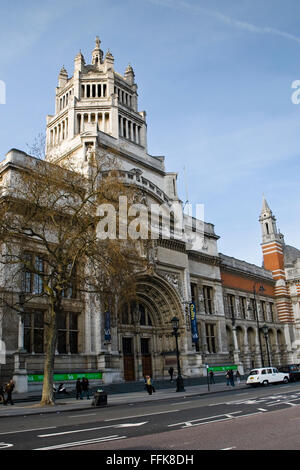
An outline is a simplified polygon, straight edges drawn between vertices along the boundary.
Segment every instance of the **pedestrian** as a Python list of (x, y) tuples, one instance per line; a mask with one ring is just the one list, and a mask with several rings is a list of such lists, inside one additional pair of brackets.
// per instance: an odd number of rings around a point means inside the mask
[(211, 369), (209, 373), (210, 379), (210, 384), (214, 384), (215, 382), (214, 377), (214, 373)]
[(155, 389), (153, 379), (151, 374), (150, 376), (152, 388), (152, 392), (156, 393), (155, 392)]
[(82, 385), (82, 396), (86, 395), (88, 400), (89, 398), (90, 400), (89, 393), (89, 382), (87, 378), (83, 377), (82, 380), (81, 387)]
[(145, 378), (145, 386), (147, 391), (149, 395), (152, 395), (153, 389), (153, 385), (151, 377), (148, 375), (146, 375)]
[(0, 403), (3, 403), (4, 405), (5, 398), (4, 394), (4, 390), (3, 385), (0, 385)]
[(229, 370), (227, 370), (226, 375), (226, 379), (227, 387), (230, 383)]
[(171, 366), (168, 371), (168, 372), (170, 376), (170, 381), (172, 382), (173, 380), (174, 368)]
[(230, 385), (233, 386), (235, 386), (234, 381), (234, 374), (232, 369), (231, 368), (228, 372)]
[(237, 384), (239, 385), (240, 384), (241, 376), (238, 370), (236, 372), (236, 376)]
[(76, 399), (80, 398), (81, 400), (83, 399), (82, 394), (82, 384), (80, 378), (78, 378), (76, 382)]
[(14, 405), (12, 398), (12, 394), (14, 389), (14, 383), (12, 379), (6, 384), (5, 389), (5, 393), (7, 394), (7, 398), (6, 399), (4, 402), (5, 406), (9, 401), (11, 405)]

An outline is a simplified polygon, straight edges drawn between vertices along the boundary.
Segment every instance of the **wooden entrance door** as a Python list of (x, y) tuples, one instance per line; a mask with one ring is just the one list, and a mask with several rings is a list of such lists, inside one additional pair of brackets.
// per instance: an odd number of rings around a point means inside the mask
[(151, 377), (152, 373), (152, 367), (151, 356), (150, 354), (148, 355), (143, 355), (142, 358), (142, 364), (143, 376), (150, 375)]
[(142, 366), (143, 376), (149, 375), (152, 376), (152, 364), (150, 350), (149, 344), (150, 340), (149, 339), (141, 338), (141, 346), (142, 362)]
[(131, 338), (123, 338), (122, 343), (123, 341), (123, 353), (124, 375), (124, 380), (127, 381), (134, 381), (135, 379), (134, 361), (133, 346), (133, 339)]

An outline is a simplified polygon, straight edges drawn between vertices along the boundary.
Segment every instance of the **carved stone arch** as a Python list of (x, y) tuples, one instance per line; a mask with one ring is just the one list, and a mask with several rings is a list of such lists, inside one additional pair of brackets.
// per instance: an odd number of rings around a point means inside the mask
[(185, 327), (185, 319), (179, 295), (171, 285), (163, 278), (157, 275), (150, 276), (141, 276), (137, 278), (136, 289), (137, 296), (142, 298), (150, 303), (154, 304), (153, 307), (157, 316), (155, 319), (155, 326), (163, 328), (167, 327), (169, 330), (171, 327), (171, 319), (176, 315), (179, 319), (180, 328)]

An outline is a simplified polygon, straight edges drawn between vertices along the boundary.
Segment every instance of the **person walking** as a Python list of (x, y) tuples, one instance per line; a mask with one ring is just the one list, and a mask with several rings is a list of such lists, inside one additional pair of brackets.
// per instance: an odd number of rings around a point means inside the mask
[(76, 399), (80, 398), (81, 400), (83, 399), (82, 394), (82, 384), (80, 379), (78, 378), (76, 382)]
[(168, 372), (170, 376), (170, 381), (172, 382), (173, 380), (174, 368), (171, 366), (168, 371)]
[(231, 368), (228, 372), (229, 380), (231, 386), (235, 386), (234, 381), (234, 374), (232, 369)]
[(86, 395), (88, 400), (89, 398), (90, 400), (89, 393), (89, 382), (87, 378), (83, 377), (82, 380), (82, 394), (83, 396)]
[(5, 406), (9, 401), (11, 405), (14, 405), (12, 398), (12, 394), (15, 386), (13, 381), (12, 379), (6, 384), (5, 388), (5, 392), (7, 395), (7, 397), (5, 401), (4, 402)]
[(146, 375), (145, 378), (145, 386), (147, 391), (149, 395), (152, 395), (153, 389), (153, 385), (151, 377), (148, 375)]
[(210, 384), (214, 384), (215, 382), (214, 377), (214, 373), (211, 369), (209, 373), (210, 380)]
[(236, 376), (237, 384), (239, 385), (240, 384), (241, 376), (238, 370), (236, 372)]
[(226, 383), (228, 387), (230, 383), (230, 381), (229, 370), (227, 370), (226, 375)]
[(4, 404), (5, 398), (4, 394), (4, 390), (3, 385), (0, 385), (0, 403)]

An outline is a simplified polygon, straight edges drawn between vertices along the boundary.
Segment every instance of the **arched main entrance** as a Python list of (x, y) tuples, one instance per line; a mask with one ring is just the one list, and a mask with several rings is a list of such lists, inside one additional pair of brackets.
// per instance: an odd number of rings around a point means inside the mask
[[(171, 318), (175, 315), (180, 319), (180, 326), (183, 328), (185, 324), (180, 300), (174, 288), (165, 280), (157, 276), (144, 276), (137, 279), (136, 297), (133, 301), (123, 304), (120, 311), (119, 318), (119, 329), (121, 352), (123, 359), (122, 363), (124, 380), (129, 381), (138, 380), (147, 375), (151, 375), (154, 377), (162, 377), (167, 369), (166, 355), (170, 354), (175, 348), (174, 338), (172, 336)], [(184, 338), (182, 334), (181, 341), (183, 345)]]

